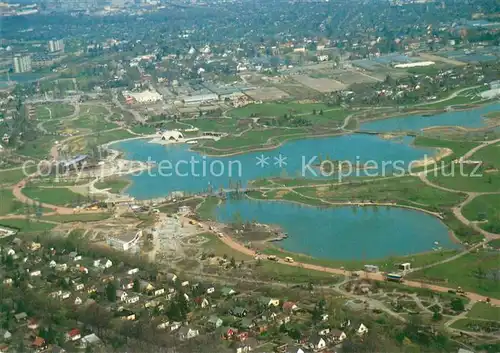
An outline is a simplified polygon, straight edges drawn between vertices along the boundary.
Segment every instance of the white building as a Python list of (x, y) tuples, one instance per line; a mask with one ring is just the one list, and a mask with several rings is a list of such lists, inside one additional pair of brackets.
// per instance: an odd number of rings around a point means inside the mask
[(19, 55), (15, 55), (13, 60), (15, 73), (20, 73), (29, 72), (32, 70), (32, 66), (31, 57), (28, 55), (23, 55), (17, 54)]
[(153, 91), (133, 92), (123, 91), (123, 96), (127, 98), (128, 97), (132, 98), (135, 101), (139, 103), (146, 103), (157, 102), (162, 100), (162, 96), (158, 93), (159, 92)]
[(435, 62), (431, 61), (422, 61), (420, 62), (407, 63), (399, 64), (394, 65), (394, 68), (405, 68), (424, 67), (434, 65), (435, 65)]
[(138, 242), (138, 241), (142, 236), (142, 230), (138, 230), (140, 231), (128, 233), (120, 236), (111, 237), (113, 236), (108, 237), (108, 245), (113, 248), (124, 251), (127, 251), (134, 247)]
[(60, 52), (64, 51), (64, 41), (61, 39), (57, 40), (50, 40), (48, 43), (48, 48), (49, 52), (53, 53), (54, 52)]
[(181, 132), (174, 130), (170, 130), (162, 133), (161, 138), (162, 141), (178, 141), (184, 138), (183, 134)]
[(203, 103), (208, 102), (218, 101), (218, 96), (215, 94), (212, 93), (208, 94), (204, 94), (189, 96), (184, 96), (183, 100), (185, 104), (199, 104)]

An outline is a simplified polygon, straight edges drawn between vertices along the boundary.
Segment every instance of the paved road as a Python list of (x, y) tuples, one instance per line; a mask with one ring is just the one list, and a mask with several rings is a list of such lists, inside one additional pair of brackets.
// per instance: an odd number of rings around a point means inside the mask
[(448, 100), (450, 100), (454, 98), (463, 92), (477, 88), (478, 88), (482, 86), (472, 86), (474, 87), (470, 87), (464, 88), (454, 92), (448, 96), (444, 98), (438, 100), (420, 103), (418, 104), (413, 105), (415, 106), (423, 106), (437, 103), (444, 102)]

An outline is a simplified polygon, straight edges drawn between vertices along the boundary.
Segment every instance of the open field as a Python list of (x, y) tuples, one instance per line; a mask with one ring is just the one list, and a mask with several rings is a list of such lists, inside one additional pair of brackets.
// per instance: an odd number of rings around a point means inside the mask
[[(186, 120), (186, 123), (198, 128), (202, 131), (228, 132), (237, 132), (247, 128), (247, 126), (239, 126), (238, 120), (234, 119), (223, 118), (215, 119), (202, 118), (200, 119), (196, 119)], [(178, 124), (184, 129), (189, 126)]]
[(473, 192), (495, 192), (500, 190), (500, 173), (496, 172), (490, 173), (485, 171), (483, 167), (476, 169), (474, 165), (453, 164), (441, 170), (428, 173), (428, 179), (437, 184), (450, 189)]
[(41, 217), (41, 220), (45, 220), (50, 221), (62, 223), (79, 222), (91, 222), (100, 221), (106, 219), (110, 217), (110, 213), (82, 213), (84, 214), (62, 215), (55, 215), (45, 216)]
[(242, 253), (231, 248), (218, 239), (215, 234), (208, 233), (204, 233), (199, 235), (207, 240), (202, 244), (203, 251), (208, 254), (213, 254), (213, 255), (222, 257), (225, 255), (229, 258), (233, 257), (237, 261), (242, 261), (251, 260), (252, 258)]
[(470, 318), (484, 319), (485, 320), (500, 321), (500, 308), (491, 305), (487, 303), (479, 302), (474, 304), (470, 311), (467, 313), (467, 317)]
[(201, 219), (206, 220), (210, 219), (214, 219), (215, 215), (215, 209), (219, 203), (219, 199), (216, 197), (207, 197), (197, 211), (197, 213)]
[(463, 215), (469, 220), (474, 221), (487, 222), (480, 224), (482, 228), (494, 233), (500, 233), (500, 194), (491, 194), (489, 195), (482, 195), (475, 198), (463, 208)]
[(237, 118), (247, 118), (251, 116), (258, 117), (265, 117), (282, 116), (286, 114), (300, 115), (301, 114), (307, 115), (312, 114), (313, 110), (317, 110), (318, 114), (320, 110), (326, 110), (332, 108), (322, 103), (308, 103), (304, 104), (291, 102), (289, 103), (273, 103), (251, 104), (231, 110), (227, 113), (230, 116)]
[[(428, 147), (447, 148), (451, 149), (454, 153), (453, 157), (448, 157), (448, 159), (456, 158), (461, 156), (473, 148), (479, 145), (479, 144), (475, 142), (447, 140), (427, 137), (417, 136), (414, 141), (414, 146)], [(447, 161), (447, 159), (444, 160)]]
[(35, 140), (27, 142), (18, 148), (16, 152), (19, 154), (30, 157), (38, 159), (43, 159), (48, 157), (51, 147), (53, 146), (56, 139), (54, 136), (40, 136)]
[(28, 175), (36, 171), (36, 167), (31, 167), (33, 168), (26, 168), (26, 173), (24, 172), (22, 168), (18, 169), (3, 171), (0, 170), (0, 185), (4, 184), (9, 185), (14, 184), (22, 180)]
[(108, 191), (112, 193), (116, 193), (117, 194), (122, 192), (125, 188), (129, 186), (131, 182), (129, 179), (122, 177), (110, 177), (95, 183), (95, 187), (102, 190), (106, 189), (110, 189)]
[(316, 78), (304, 75), (294, 75), (293, 78), (296, 81), (306, 86), (319, 92), (324, 93), (341, 90), (345, 89), (346, 85), (339, 81), (327, 78)]
[(478, 332), (483, 332), (490, 333), (498, 331), (500, 327), (497, 321), (473, 320), (475, 319), (459, 319), (450, 326), (452, 328), (465, 331)]
[(18, 213), (22, 211), (24, 206), (21, 202), (15, 199), (10, 189), (0, 189), (0, 216), (14, 213)]
[(81, 203), (85, 200), (84, 196), (73, 192), (66, 188), (61, 188), (53, 187), (47, 188), (29, 187), (25, 187), (22, 191), (25, 195), (31, 199), (44, 203), (56, 205), (61, 206), (71, 205)]
[(470, 291), (500, 299), (500, 283), (498, 280), (498, 274), (500, 259), (500, 255), (498, 252), (480, 251), (480, 252), (467, 254), (453, 261), (423, 270), (411, 273), (407, 277), (450, 287), (456, 287), (460, 286), (466, 291)]
[(259, 89), (247, 91), (244, 93), (256, 101), (270, 101), (287, 98), (289, 95), (288, 93), (278, 88), (274, 87), (260, 87)]
[(59, 119), (70, 115), (74, 112), (74, 108), (72, 105), (63, 103), (55, 103), (51, 104), (36, 105), (35, 112), (37, 119), (42, 120), (50, 119), (52, 116), (52, 119)]
[(26, 219), (5, 219), (0, 221), (0, 226), (4, 226), (10, 228), (17, 229), (21, 232), (27, 232), (25, 233), (34, 232), (40, 232), (47, 231), (55, 227), (56, 225), (52, 223), (48, 223), (35, 221), (30, 221)]

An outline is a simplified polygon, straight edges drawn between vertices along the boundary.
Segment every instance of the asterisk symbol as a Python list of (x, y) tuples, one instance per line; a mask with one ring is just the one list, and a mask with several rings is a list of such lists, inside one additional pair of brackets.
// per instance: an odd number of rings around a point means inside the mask
[(268, 165), (269, 165), (269, 163), (268, 161), (270, 157), (267, 157), (262, 154), (261, 155), (256, 157), (257, 161), (256, 165), (261, 167), (262, 168), (263, 168)]
[(280, 168), (287, 165), (287, 161), (286, 163), (287, 157), (280, 154), (279, 155), (278, 157), (274, 157), (274, 161), (275, 159), (274, 165), (280, 167)]

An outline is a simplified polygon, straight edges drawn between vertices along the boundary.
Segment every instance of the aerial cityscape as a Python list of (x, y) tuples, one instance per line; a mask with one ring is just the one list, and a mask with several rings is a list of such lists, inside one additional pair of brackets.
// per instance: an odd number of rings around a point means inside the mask
[(238, 0), (9, 0), (0, 4), (0, 352), (310, 353), (417, 353), (422, 352), (500, 353), (500, 2), (493, 0)]

